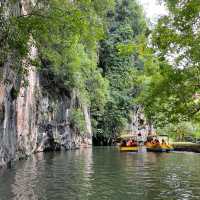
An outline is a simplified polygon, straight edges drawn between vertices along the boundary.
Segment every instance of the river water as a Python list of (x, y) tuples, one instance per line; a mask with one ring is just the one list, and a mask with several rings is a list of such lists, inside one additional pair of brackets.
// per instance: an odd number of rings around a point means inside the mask
[(137, 153), (121, 153), (115, 148), (94, 148), (92, 149), (87, 149), (57, 153), (37, 154), (27, 160), (17, 162), (13, 168), (0, 171), (0, 200), (90, 200), (127, 200), (125, 199), (135, 200), (200, 200), (200, 154), (188, 153)]

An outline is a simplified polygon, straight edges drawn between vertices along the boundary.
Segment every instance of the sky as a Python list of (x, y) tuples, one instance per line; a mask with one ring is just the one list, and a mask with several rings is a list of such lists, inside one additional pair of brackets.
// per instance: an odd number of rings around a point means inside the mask
[(141, 5), (143, 6), (145, 13), (146, 17), (150, 19), (151, 23), (155, 24), (157, 20), (158, 17), (164, 15), (166, 15), (167, 14), (167, 10), (163, 4), (161, 5), (158, 0), (138, 0)]

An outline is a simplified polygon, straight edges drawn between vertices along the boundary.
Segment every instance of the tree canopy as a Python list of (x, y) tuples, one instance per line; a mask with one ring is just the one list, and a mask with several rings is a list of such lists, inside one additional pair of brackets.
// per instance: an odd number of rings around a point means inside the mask
[(105, 78), (109, 81), (109, 98), (106, 104), (103, 112), (99, 112), (97, 117), (95, 112), (93, 115), (97, 122), (97, 133), (101, 134), (102, 132), (106, 135), (113, 136), (119, 134), (126, 126), (129, 120), (130, 112), (135, 104), (134, 105), (133, 99), (137, 96), (139, 87), (138, 85), (137, 78), (138, 71), (143, 70), (143, 66), (144, 64), (136, 52), (126, 53), (123, 54), (120, 50), (123, 46), (128, 46), (128, 44), (136, 43), (138, 37), (144, 33), (147, 28), (142, 9), (141, 8), (136, 1), (130, 0), (117, 0), (115, 8), (111, 11), (108, 12), (107, 17), (108, 25), (105, 39), (100, 41), (99, 64), (99, 68), (103, 70), (103, 74)]

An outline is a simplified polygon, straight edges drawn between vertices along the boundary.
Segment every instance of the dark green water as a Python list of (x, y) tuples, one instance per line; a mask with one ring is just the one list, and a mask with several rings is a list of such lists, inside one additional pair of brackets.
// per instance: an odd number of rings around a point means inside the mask
[(188, 153), (164, 153), (160, 154), (148, 153), (139, 154), (129, 153), (120, 153), (114, 148), (94, 148), (61, 153), (38, 154), (28, 160), (19, 162), (11, 169), (0, 172), (0, 200), (62, 200), (66, 199), (73, 200), (124, 200), (128, 199), (135, 200), (187, 200), (200, 199), (200, 154)]

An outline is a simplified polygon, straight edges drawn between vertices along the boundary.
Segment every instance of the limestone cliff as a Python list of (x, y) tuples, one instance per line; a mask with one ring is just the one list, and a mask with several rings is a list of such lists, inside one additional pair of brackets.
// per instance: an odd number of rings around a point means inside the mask
[(139, 135), (137, 134), (141, 135), (139, 139), (138, 137), (139, 140), (145, 141), (148, 135), (151, 135), (155, 133), (153, 126), (146, 118), (144, 114), (144, 110), (143, 110), (142, 106), (138, 105), (135, 105), (131, 111), (130, 114), (130, 120), (128, 124), (127, 129), (126, 131), (130, 134), (137, 136)]
[[(28, 86), (24, 85), (20, 77), (13, 71), (9, 57), (7, 61), (3, 66), (0, 66), (0, 166), (6, 165), (8, 163), (13, 160), (19, 159), (35, 152), (41, 151), (67, 149), (79, 148), (82, 142), (91, 145), (92, 130), (91, 129), (90, 115), (87, 106), (80, 103), (78, 93), (73, 89), (67, 90), (56, 83), (52, 83), (48, 78), (48, 74), (37, 72), (34, 66), (28, 66), (27, 70), (28, 72), (26, 76), (28, 82)], [(77, 106), (81, 108), (85, 118), (86, 129), (84, 134), (80, 135), (78, 131), (73, 128), (70, 121), (70, 111)], [(26, 14), (28, 7), (27, 1), (23, 0), (21, 1), (20, 12)], [(37, 55), (37, 49), (31, 46), (29, 55), (33, 57)], [(15, 8), (19, 10), (19, 6)]]
[[(78, 98), (77, 94), (73, 90), (71, 93), (56, 86), (53, 87), (49, 85), (47, 79), (42, 74), (35, 72), (34, 67), (30, 67), (28, 78), (28, 86), (25, 87), (21, 86), (17, 86), (17, 78), (8, 65), (5, 65), (3, 69), (3, 79), (0, 84), (0, 165), (3, 165), (14, 159), (20, 158), (22, 157), (38, 151), (53, 150), (58, 150), (61, 148), (67, 149), (78, 148), (83, 140), (86, 144), (91, 144), (91, 138), (92, 134), (91, 129), (90, 116), (86, 105), (81, 106), (81, 107), (85, 117), (86, 129), (86, 133), (80, 136), (79, 132), (74, 131), (70, 123), (69, 114), (71, 109), (78, 105), (76, 102)], [(14, 93), (19, 89), (18, 96)]]

